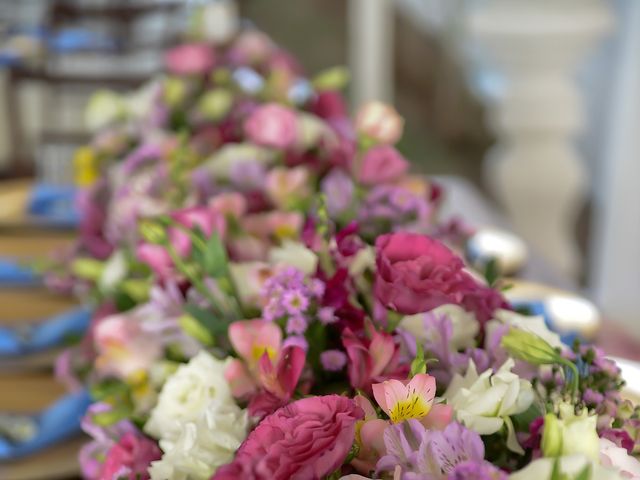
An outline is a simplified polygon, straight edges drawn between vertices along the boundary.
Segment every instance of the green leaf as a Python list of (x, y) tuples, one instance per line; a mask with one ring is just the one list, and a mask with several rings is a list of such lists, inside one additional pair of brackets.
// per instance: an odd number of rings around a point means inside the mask
[(103, 427), (107, 427), (116, 423), (122, 420), (130, 417), (132, 413), (131, 409), (124, 406), (120, 406), (105, 412), (101, 412), (96, 414), (92, 417), (95, 424)]
[(416, 340), (416, 356), (411, 364), (411, 369), (410, 373), (411, 377), (415, 376), (417, 374), (422, 373), (426, 373), (427, 369), (427, 362), (425, 361), (424, 352), (422, 345)]
[(199, 321), (194, 317), (190, 315), (182, 315), (179, 319), (179, 323), (181, 327), (186, 333), (194, 338), (204, 345), (209, 346), (213, 344), (213, 338), (209, 330)]
[(186, 312), (197, 321), (209, 332), (214, 336), (220, 334), (226, 333), (228, 328), (228, 322), (225, 321), (217, 317), (214, 313), (209, 310), (201, 308), (195, 305), (187, 304), (185, 307)]
[(217, 233), (213, 233), (207, 241), (206, 246), (207, 247), (204, 253), (204, 267), (207, 274), (213, 278), (219, 278), (227, 275), (228, 271), (228, 260), (226, 250)]
[(486, 264), (484, 274), (486, 280), (489, 286), (494, 286), (499, 278), (500, 274), (498, 263), (495, 258), (491, 258)]

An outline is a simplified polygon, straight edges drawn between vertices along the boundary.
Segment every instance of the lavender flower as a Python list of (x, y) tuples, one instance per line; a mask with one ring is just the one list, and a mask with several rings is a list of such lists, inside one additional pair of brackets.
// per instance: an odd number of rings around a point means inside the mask
[[(456, 422), (449, 424), (443, 431), (433, 430), (427, 430), (418, 420), (412, 419), (405, 422), (389, 426), (384, 433), (384, 438), (387, 454), (380, 459), (377, 464), (377, 471), (394, 471), (397, 465), (401, 467), (401, 480), (416, 480), (421, 479), (444, 480), (453, 473), (459, 465), (468, 462), (482, 464), (484, 460), (484, 445), (479, 435)], [(492, 477), (478, 477), (478, 479), (492, 479)]]
[(331, 217), (335, 217), (346, 211), (351, 205), (354, 199), (354, 185), (351, 177), (339, 169), (334, 169), (324, 178), (321, 184), (321, 190), (326, 195), (328, 212)]
[(448, 476), (447, 480), (507, 480), (508, 476), (505, 472), (499, 469), (488, 462), (483, 460), (484, 461), (466, 461), (458, 464)]
[(339, 371), (343, 369), (347, 362), (347, 357), (345, 353), (339, 350), (328, 350), (321, 353), (320, 358), (321, 363), (323, 367), (326, 371)]

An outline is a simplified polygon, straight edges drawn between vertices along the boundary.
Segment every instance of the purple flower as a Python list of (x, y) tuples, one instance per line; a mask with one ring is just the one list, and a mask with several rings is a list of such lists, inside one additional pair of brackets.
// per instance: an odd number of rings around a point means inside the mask
[(319, 309), (317, 314), (318, 318), (322, 324), (326, 325), (334, 323), (338, 320), (335, 315), (335, 311), (333, 307), (323, 307)]
[(301, 290), (289, 290), (284, 293), (282, 297), (282, 303), (286, 311), (291, 315), (299, 315), (306, 311), (309, 305), (309, 300), (304, 294)]
[(481, 463), (484, 459), (484, 445), (479, 435), (456, 422), (452, 422), (443, 431), (433, 430), (427, 430), (418, 420), (412, 419), (402, 423), (391, 425), (384, 431), (384, 440), (387, 454), (380, 459), (377, 464), (377, 471), (394, 471), (397, 465), (402, 468), (402, 480), (411, 480), (423, 478), (438, 480), (445, 480), (455, 469), (458, 465), (467, 462)]
[(306, 331), (308, 324), (308, 320), (304, 316), (300, 314), (296, 314), (289, 317), (286, 328), (287, 333), (294, 334), (302, 334)]
[(508, 476), (505, 472), (499, 469), (488, 462), (483, 460), (484, 461), (466, 461), (459, 464), (448, 475), (447, 480), (507, 480)]
[(334, 217), (341, 214), (350, 207), (354, 199), (354, 185), (349, 175), (340, 169), (334, 169), (324, 178), (321, 184), (322, 193), (326, 195), (327, 207), (330, 216)]
[(266, 170), (263, 164), (257, 161), (242, 161), (232, 165), (229, 176), (233, 186), (243, 191), (254, 190), (260, 191), (264, 189), (264, 180), (266, 176)]
[(339, 350), (328, 350), (321, 353), (320, 358), (321, 363), (323, 367), (326, 371), (339, 371), (343, 369), (347, 362), (347, 357), (345, 353)]
[(300, 348), (306, 352), (308, 349), (308, 342), (304, 336), (293, 335), (286, 338), (284, 341), (282, 346), (283, 350), (289, 347), (295, 346)]

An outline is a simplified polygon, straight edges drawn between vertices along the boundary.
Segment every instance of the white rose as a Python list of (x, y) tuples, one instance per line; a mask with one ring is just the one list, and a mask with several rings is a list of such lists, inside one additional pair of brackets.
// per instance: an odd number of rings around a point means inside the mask
[(276, 265), (281, 264), (295, 267), (307, 275), (315, 273), (318, 262), (318, 258), (316, 254), (301, 243), (287, 240), (283, 242), (282, 246), (273, 248), (269, 252), (269, 262)]
[(152, 411), (144, 429), (150, 435), (161, 440), (176, 440), (181, 433), (186, 423), (196, 421), (213, 400), (235, 405), (229, 386), (224, 376), (224, 371), (228, 362), (219, 360), (203, 350), (186, 364), (180, 366), (174, 375), (169, 378), (160, 392), (157, 405)]
[(215, 472), (217, 468), (230, 462), (240, 445), (246, 437), (248, 428), (248, 416), (246, 410), (241, 409), (230, 400), (220, 401), (216, 399), (209, 404), (196, 420), (181, 424), (179, 434), (175, 440), (160, 440), (160, 446), (165, 453), (161, 460), (153, 462), (149, 470), (152, 480), (208, 480)]
[[(450, 343), (450, 348), (457, 351), (475, 346), (475, 338), (479, 330), (479, 324), (474, 314), (466, 311), (461, 306), (450, 304), (445, 304), (431, 311), (431, 313), (438, 316), (443, 315), (448, 316), (452, 324), (452, 335)], [(424, 317), (424, 313), (414, 315), (406, 316), (401, 321), (400, 326), (412, 334), (418, 340), (422, 343), (429, 341), (437, 341), (434, 337), (435, 330), (425, 328)]]
[(555, 348), (565, 348), (558, 334), (549, 330), (545, 322), (544, 317), (540, 316), (524, 316), (512, 311), (504, 310), (497, 310), (494, 314), (494, 318), (501, 323), (532, 333), (538, 336)]
[[(590, 467), (591, 473), (590, 480), (622, 480), (622, 477), (618, 475), (615, 471), (604, 467), (596, 463), (592, 463), (586, 456), (577, 454), (568, 456), (558, 457), (560, 470), (561, 474), (570, 476), (567, 478), (574, 478), (582, 472), (585, 468)], [(513, 473), (509, 477), (510, 480), (551, 480), (553, 468), (556, 458), (540, 458), (535, 460), (522, 469)]]
[(448, 404), (453, 406), (458, 421), (482, 435), (493, 434), (506, 425), (508, 432), (507, 447), (513, 451), (523, 453), (522, 449), (515, 438), (515, 432), (510, 417), (523, 412), (528, 409), (534, 399), (534, 393), (530, 382), (519, 377), (510, 371), (514, 365), (513, 359), (508, 359), (496, 373), (489, 369), (478, 375), (474, 362), (470, 359), (468, 368), (464, 377), (458, 374), (454, 376), (444, 396)]

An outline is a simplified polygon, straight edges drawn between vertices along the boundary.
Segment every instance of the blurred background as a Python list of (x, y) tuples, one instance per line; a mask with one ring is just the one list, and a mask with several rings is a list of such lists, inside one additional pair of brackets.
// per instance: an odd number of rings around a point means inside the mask
[[(353, 108), (372, 98), (391, 101), (406, 119), (405, 134), (399, 147), (417, 171), (439, 178), (454, 201), (451, 209), (477, 227), (492, 225), (514, 231), (526, 241), (530, 250), (528, 279), (564, 289), (583, 293), (597, 303), (605, 317), (623, 325), (623, 335), (640, 337), (636, 312), (640, 311), (640, 203), (637, 192), (640, 181), (640, 75), (640, 3), (636, 0), (244, 0), (236, 2), (243, 20), (254, 23), (297, 57), (310, 75), (332, 65), (347, 65), (353, 74), (349, 94)], [(192, 9), (205, 0), (0, 0), (0, 180), (0, 256), (41, 254), (70, 238), (70, 233), (23, 229), (15, 205), (24, 198), (23, 187), (34, 179), (59, 186), (73, 183), (73, 154), (89, 137), (83, 112), (88, 99), (97, 89), (132, 90), (162, 70), (163, 50), (179, 41)], [(45, 315), (67, 307), (44, 293), (38, 302), (16, 290), (0, 291), (0, 318)], [(18, 392), (17, 407), (25, 397), (39, 398), (39, 392), (59, 387), (12, 378), (11, 388)]]

